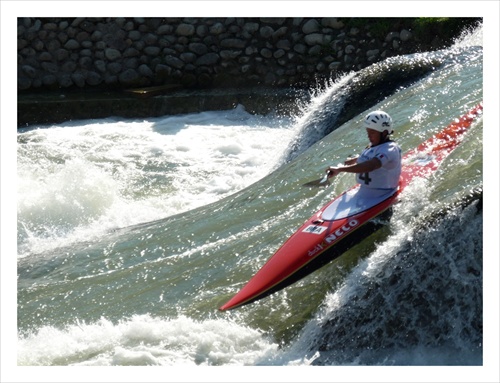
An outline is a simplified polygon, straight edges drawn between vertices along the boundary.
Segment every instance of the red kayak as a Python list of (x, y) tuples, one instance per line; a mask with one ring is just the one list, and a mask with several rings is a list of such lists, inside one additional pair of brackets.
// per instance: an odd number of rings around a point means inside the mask
[(358, 191), (359, 184), (345, 192), (328, 203), (301, 226), (233, 298), (220, 307), (221, 311), (235, 308), (255, 301), (265, 297), (290, 285), (340, 256), (351, 247), (378, 229), (377, 225), (370, 220), (379, 216), (393, 205), (404, 188), (416, 177), (427, 177), (436, 170), (445, 158), (460, 144), (463, 134), (468, 130), (476, 116), (482, 112), (483, 106), (479, 104), (466, 114), (426, 141), (404, 155), (402, 161), (403, 166), (398, 190), (389, 195), (382, 195), (376, 200), (371, 199), (368, 206), (366, 199), (360, 198)]

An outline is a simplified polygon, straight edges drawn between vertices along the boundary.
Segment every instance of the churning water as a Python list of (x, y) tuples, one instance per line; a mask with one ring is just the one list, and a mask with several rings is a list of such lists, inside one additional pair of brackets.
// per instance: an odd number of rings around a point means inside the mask
[[(326, 167), (360, 151), (368, 142), (359, 122), (369, 110), (380, 109), (390, 112), (397, 127), (395, 138), (406, 152), (483, 101), (482, 28), (477, 29), (446, 51), (426, 53), (427, 57), (445, 57), (441, 66), (414, 84), (401, 89), (325, 136), (301, 146), (292, 160), (286, 159), (289, 146), (309, 139), (301, 133), (315, 110), (335, 101), (335, 86), (349, 84), (350, 74), (313, 97), (301, 115), (291, 117), (257, 116), (247, 113), (242, 105), (227, 111), (215, 111), (142, 120), (110, 119), (74, 122), (19, 131), (17, 147), (18, 336), (17, 359), (19, 366), (97, 366), (122, 365), (200, 366), (375, 365), (380, 366), (483, 365), (483, 225), (482, 202), (483, 170), (483, 120), (480, 116), (462, 142), (430, 180), (418, 180), (405, 191), (389, 224), (335, 261), (288, 288), (258, 302), (230, 312), (216, 310), (243, 286), (289, 235), (319, 207), (354, 183), (353, 177), (341, 175), (329, 189), (306, 189), (300, 185), (321, 175)], [(473, 203), (449, 207), (473, 192)]]

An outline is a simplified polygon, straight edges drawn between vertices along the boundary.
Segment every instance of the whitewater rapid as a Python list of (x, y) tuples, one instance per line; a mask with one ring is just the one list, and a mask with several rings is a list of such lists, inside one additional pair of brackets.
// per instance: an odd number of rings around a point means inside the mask
[[(494, 356), (488, 335), (480, 326), (489, 312), (491, 291), (483, 290), (483, 232), (495, 237), (476, 203), (453, 210), (426, 227), (426, 220), (473, 189), (485, 187), (489, 181), (483, 172), (483, 143), (489, 140), (488, 105), (460, 146), (430, 181), (414, 183), (385, 229), (302, 281), (261, 301), (230, 313), (218, 313), (217, 308), (240, 288), (294, 230), (329, 199), (352, 185), (352, 178), (340, 177), (326, 190), (302, 189), (301, 184), (324, 173), (325, 164), (337, 163), (366, 145), (366, 137), (357, 130), (366, 110), (287, 161), (288, 150), (321, 107), (335, 94), (334, 85), (312, 99), (308, 110), (296, 117), (251, 116), (241, 106), (232, 110), (140, 120), (109, 119), (94, 121), (82, 121), (18, 131), (17, 250), (2, 254), (16, 259), (17, 275), (17, 352), (13, 357), (19, 366), (68, 366), (73, 377), (90, 380), (96, 366), (129, 366), (125, 376), (118, 372), (120, 381), (157, 380), (187, 380), (234, 381), (242, 373), (234, 367), (247, 366), (242, 375), (249, 380), (266, 380), (258, 374), (278, 366), (284, 381), (376, 380), (399, 381), (419, 375), (400, 366), (474, 366), (456, 373), (446, 370), (448, 380), (474, 379), (481, 364), (488, 365)], [(397, 140), (407, 151), (483, 100), (482, 44), (470, 43), (459, 47), (443, 68), (371, 107), (389, 110), (400, 123)], [(485, 276), (492, 256), (485, 251)], [(362, 365), (368, 378), (350, 367)], [(49, 381), (69, 381), (64, 374)], [(436, 313), (441, 320), (426, 320)]]
[(56, 126), (46, 126), (41, 129), (20, 131), (18, 154), (18, 250), (20, 258), (32, 252), (43, 252), (73, 241), (89, 240), (100, 236), (103, 232), (152, 221), (203, 206), (225, 197), (254, 183), (274, 170), (280, 164), (284, 153), (295, 133), (291, 120), (248, 114), (241, 105), (232, 110), (163, 117), (150, 120), (124, 120), (111, 118), (106, 120), (71, 122)]

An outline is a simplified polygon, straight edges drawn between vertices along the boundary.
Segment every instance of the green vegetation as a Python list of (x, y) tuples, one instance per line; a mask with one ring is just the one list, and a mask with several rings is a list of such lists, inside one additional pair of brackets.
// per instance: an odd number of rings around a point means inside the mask
[(479, 18), (436, 18), (425, 17), (421, 18), (416, 18), (412, 23), (412, 33), (414, 34), (415, 38), (421, 41), (430, 41), (433, 37), (438, 36), (443, 42), (447, 43), (455, 38), (466, 28), (476, 25), (481, 19)]
[(438, 18), (434, 17), (422, 17), (418, 18), (350, 18), (342, 20), (347, 28), (352, 28), (367, 29), (371, 33), (372, 37), (383, 40), (388, 33), (392, 31), (399, 31), (402, 29), (407, 29), (412, 33), (416, 41), (429, 43), (436, 37), (445, 44), (449, 43), (460, 34), (460, 32), (466, 28), (474, 26), (482, 20), (482, 18), (464, 18), (442, 17)]

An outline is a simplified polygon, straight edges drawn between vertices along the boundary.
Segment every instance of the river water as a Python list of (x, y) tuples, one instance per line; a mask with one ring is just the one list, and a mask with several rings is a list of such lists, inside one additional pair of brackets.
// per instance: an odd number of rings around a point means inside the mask
[[(359, 122), (368, 111), (381, 108), (392, 115), (396, 128), (395, 138), (406, 152), (483, 101), (482, 28), (466, 35), (445, 53), (451, 57), (429, 75), (380, 102), (289, 158), (289, 149), (298, 140), (311, 115), (334, 95), (338, 82), (315, 93), (297, 116), (251, 115), (240, 105), (231, 110), (161, 117), (144, 120), (109, 119), (78, 121), (17, 131), (17, 207), (18, 366), (289, 366), (293, 365), (354, 366), (479, 366), (483, 364), (483, 216), (482, 209), (483, 165), (483, 119), (480, 115), (463, 141), (430, 180), (416, 180), (404, 193), (387, 226), (320, 270), (272, 296), (227, 313), (217, 310), (242, 287), (291, 233), (328, 200), (354, 184), (353, 176), (340, 175), (329, 188), (309, 189), (300, 185), (321, 175), (326, 167), (362, 150), (368, 141)], [(448, 208), (474, 190), (477, 199), (465, 207)], [(428, 52), (429, 58), (444, 52)]]

